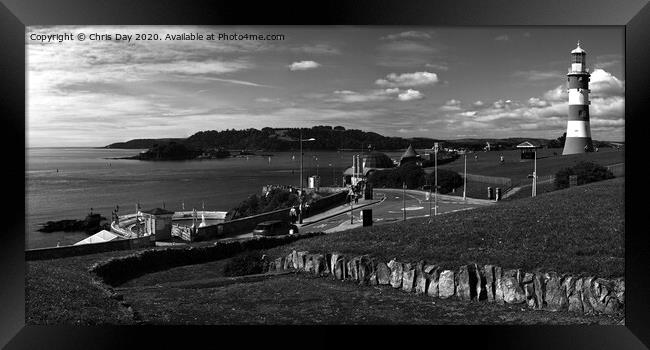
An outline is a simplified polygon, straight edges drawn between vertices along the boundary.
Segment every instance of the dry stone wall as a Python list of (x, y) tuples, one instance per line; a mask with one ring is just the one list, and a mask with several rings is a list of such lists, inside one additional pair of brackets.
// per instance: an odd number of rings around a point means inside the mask
[(367, 255), (353, 257), (338, 252), (328, 253), (315, 253), (294, 250), (286, 256), (273, 259), (264, 256), (269, 271), (284, 270), (293, 270), (336, 279), (352, 281), (361, 285), (389, 285), (404, 292), (421, 294), (436, 298), (454, 298), (467, 301), (490, 302), (502, 304), (520, 304), (532, 309), (551, 311), (566, 311), (584, 314), (602, 313), (607, 314), (621, 314), (624, 310), (624, 296), (625, 286), (623, 278), (606, 279), (593, 276), (562, 275), (552, 271), (546, 272), (526, 272), (519, 269), (503, 269), (499, 266), (470, 264), (451, 270), (421, 261), (416, 263), (402, 262), (392, 259), (387, 263)]

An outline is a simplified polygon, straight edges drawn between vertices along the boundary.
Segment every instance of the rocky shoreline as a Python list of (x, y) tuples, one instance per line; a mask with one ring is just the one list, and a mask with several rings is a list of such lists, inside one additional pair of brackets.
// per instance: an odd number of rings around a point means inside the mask
[(89, 214), (85, 219), (81, 220), (71, 219), (67, 219), (55, 221), (48, 221), (42, 224), (42, 227), (38, 229), (38, 231), (47, 233), (56, 232), (84, 232), (88, 234), (93, 234), (102, 230), (110, 230), (110, 225), (107, 221), (107, 219), (99, 214)]

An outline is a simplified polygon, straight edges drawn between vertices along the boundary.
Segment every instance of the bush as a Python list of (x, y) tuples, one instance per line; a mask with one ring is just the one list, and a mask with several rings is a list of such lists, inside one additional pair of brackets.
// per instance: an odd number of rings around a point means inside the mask
[(582, 161), (572, 167), (559, 170), (555, 176), (555, 185), (556, 189), (563, 189), (569, 187), (569, 176), (573, 175), (577, 175), (577, 185), (581, 185), (585, 184), (615, 178), (612, 172), (606, 168), (596, 163)]
[[(463, 178), (456, 172), (444, 169), (437, 169), (437, 180), (439, 188), (438, 193), (444, 194), (450, 192), (456, 188), (463, 186)], [(432, 174), (428, 174), (426, 180), (428, 184), (435, 184), (435, 173), (430, 173)]]
[(259, 196), (257, 195), (252, 195), (247, 199), (243, 201), (236, 207), (227, 212), (226, 221), (234, 220), (235, 219), (259, 214), (276, 210), (290, 207), (298, 204), (298, 196), (283, 189), (272, 189), (268, 195)]
[(258, 251), (252, 251), (237, 256), (233, 258), (225, 265), (224, 270), (224, 275), (228, 277), (242, 276), (245, 275), (258, 274), (263, 272), (263, 262), (261, 258), (261, 253)]
[[(402, 184), (406, 183), (408, 189), (416, 189), (421, 188), (426, 184), (435, 184), (435, 173), (425, 175), (424, 170), (419, 166), (413, 163), (407, 163), (395, 169), (376, 171), (369, 176), (368, 182), (375, 188), (402, 188)], [(453, 171), (442, 169), (438, 169), (438, 177), (439, 193), (447, 193), (463, 185), (463, 179), (459, 174)]]

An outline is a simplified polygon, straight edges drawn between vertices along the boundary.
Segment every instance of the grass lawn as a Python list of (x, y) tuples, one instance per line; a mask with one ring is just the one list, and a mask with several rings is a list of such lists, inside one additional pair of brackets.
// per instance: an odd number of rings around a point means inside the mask
[[(393, 258), (406, 262), (424, 259), (451, 269), (467, 263), (493, 264), (508, 268), (594, 274), (600, 277), (618, 277), (624, 275), (624, 177), (543, 194), (536, 197), (502, 202), (483, 208), (437, 216), (431, 225), (426, 218), (335, 233), (302, 240), (265, 251), (272, 257), (288, 254), (292, 249), (319, 252), (337, 251), (351, 255), (371, 254), (387, 261)], [(298, 275), (286, 275), (260, 280), (209, 287), (164, 287), (166, 283), (222, 277), (226, 259), (203, 264), (179, 267), (142, 276), (121, 286), (125, 300), (146, 323), (200, 324), (281, 323), (433, 323), (440, 324), (511, 323), (515, 324), (612, 323), (617, 321), (604, 316), (586, 316), (532, 311), (513, 306), (503, 306), (485, 303), (475, 304), (451, 300), (435, 300), (394, 290), (389, 287), (359, 287), (352, 283)], [(26, 285), (26, 324), (130, 324), (136, 322), (123, 305), (109, 297), (94, 283), (88, 269), (93, 263), (112, 257), (128, 255), (135, 251), (120, 251), (60, 259), (27, 262)], [(160, 284), (163, 288), (151, 287)]]
[(108, 297), (97, 285), (93, 283), (88, 268), (95, 262), (112, 256), (127, 255), (133, 251), (112, 252), (54, 260), (30, 261), (26, 262), (27, 267), (25, 284), (26, 324), (70, 324), (81, 325), (134, 323), (133, 319), (117, 301)]
[(536, 270), (594, 274), (601, 277), (619, 277), (624, 275), (624, 177), (539, 195), (534, 198), (500, 202), (488, 207), (437, 216), (430, 225), (427, 218), (414, 219), (393, 224), (353, 229), (295, 242), (289, 245), (270, 249), (266, 253), (274, 257), (286, 255), (294, 249), (316, 252), (340, 252), (352, 255), (372, 254), (387, 261), (393, 258), (406, 262), (415, 262), (421, 259), (450, 268), (470, 263), (499, 265), (505, 268), (522, 268), (529, 271)]
[[(467, 155), (467, 173), (479, 175), (511, 178), (513, 186), (531, 181), (526, 177), (533, 172), (533, 160), (520, 160), (520, 151), (515, 150), (511, 151), (503, 151), (479, 152)], [(538, 150), (537, 169), (538, 176), (554, 175), (560, 169), (573, 166), (580, 161), (590, 161), (605, 166), (624, 162), (624, 151), (607, 148), (604, 148), (597, 152), (573, 155), (561, 156), (562, 149), (544, 149)], [(441, 169), (447, 169), (455, 171), (462, 175), (464, 168), (464, 160), (462, 156), (453, 162), (440, 166)], [(502, 153), (505, 159), (503, 165), (499, 161), (499, 157)], [(474, 155), (478, 155), (478, 160), (474, 160)]]
[(304, 274), (290, 274), (263, 279), (214, 287), (193, 287), (129, 288), (121, 291), (143, 320), (151, 324), (189, 324), (193, 325), (212, 324), (517, 324), (615, 324), (620, 320), (608, 315), (589, 316), (560, 312), (555, 313), (531, 310), (519, 305), (499, 305), (492, 303), (472, 303), (456, 300), (435, 299), (425, 296), (402, 292), (389, 286), (360, 286), (351, 282), (311, 276)]

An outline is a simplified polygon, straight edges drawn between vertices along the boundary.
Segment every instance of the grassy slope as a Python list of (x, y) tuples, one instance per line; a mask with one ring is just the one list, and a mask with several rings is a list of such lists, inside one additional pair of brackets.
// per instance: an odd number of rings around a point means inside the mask
[(191, 288), (168, 287), (158, 288), (130, 288), (123, 291), (125, 300), (129, 301), (147, 323), (156, 324), (257, 324), (261, 325), (276, 324), (511, 324), (515, 325), (530, 324), (617, 324), (617, 317), (606, 315), (578, 315), (565, 312), (554, 313), (527, 309), (519, 305), (500, 305), (493, 303), (470, 303), (454, 299), (442, 300), (400, 291), (389, 286), (361, 287), (354, 283), (315, 277), (304, 274), (290, 274), (257, 281), (248, 281), (215, 287)]
[[(520, 151), (493, 151), (491, 152), (477, 152), (478, 160), (475, 160), (473, 154), (469, 154), (467, 158), (467, 173), (486, 176), (507, 177), (512, 179), (514, 186), (522, 182), (527, 183), (531, 181), (526, 177), (533, 172), (533, 164), (532, 160), (521, 161), (520, 156)], [(561, 156), (562, 149), (543, 149), (538, 151), (537, 172), (539, 176), (553, 175), (560, 169), (572, 166), (581, 161), (591, 161), (603, 165), (610, 165), (624, 162), (624, 151), (609, 149), (604, 149), (597, 153), (590, 153), (574, 155)], [(459, 159), (451, 163), (440, 166), (440, 168), (449, 169), (462, 174), (464, 170), (464, 161), (462, 155)], [(499, 155), (503, 154), (505, 158), (504, 164), (499, 164)], [(553, 152), (559, 154), (554, 157)]]
[(292, 249), (300, 250), (333, 252), (337, 251), (353, 255), (370, 254), (386, 259), (396, 258), (405, 261), (415, 261), (422, 259), (451, 268), (469, 263), (494, 264), (507, 268), (521, 268), (531, 271), (537, 269), (577, 273), (585, 272), (603, 277), (620, 276), (624, 275), (624, 179), (620, 178), (540, 195), (536, 197), (499, 203), (493, 206), (469, 211), (448, 214), (437, 217), (432, 224), (428, 224), (428, 219), (415, 219), (393, 224), (362, 228), (327, 235), (297, 242), (290, 245), (271, 249), (267, 253), (273, 257), (288, 254)]
[(129, 323), (133, 322), (118, 301), (108, 298), (98, 286), (92, 283), (91, 274), (87, 272), (92, 263), (112, 257), (130, 254), (134, 251), (122, 251), (120, 252), (112, 252), (60, 259), (27, 262), (25, 293), (26, 311), (26, 324), (67, 324), (88, 325), (108, 323), (113, 324)]

